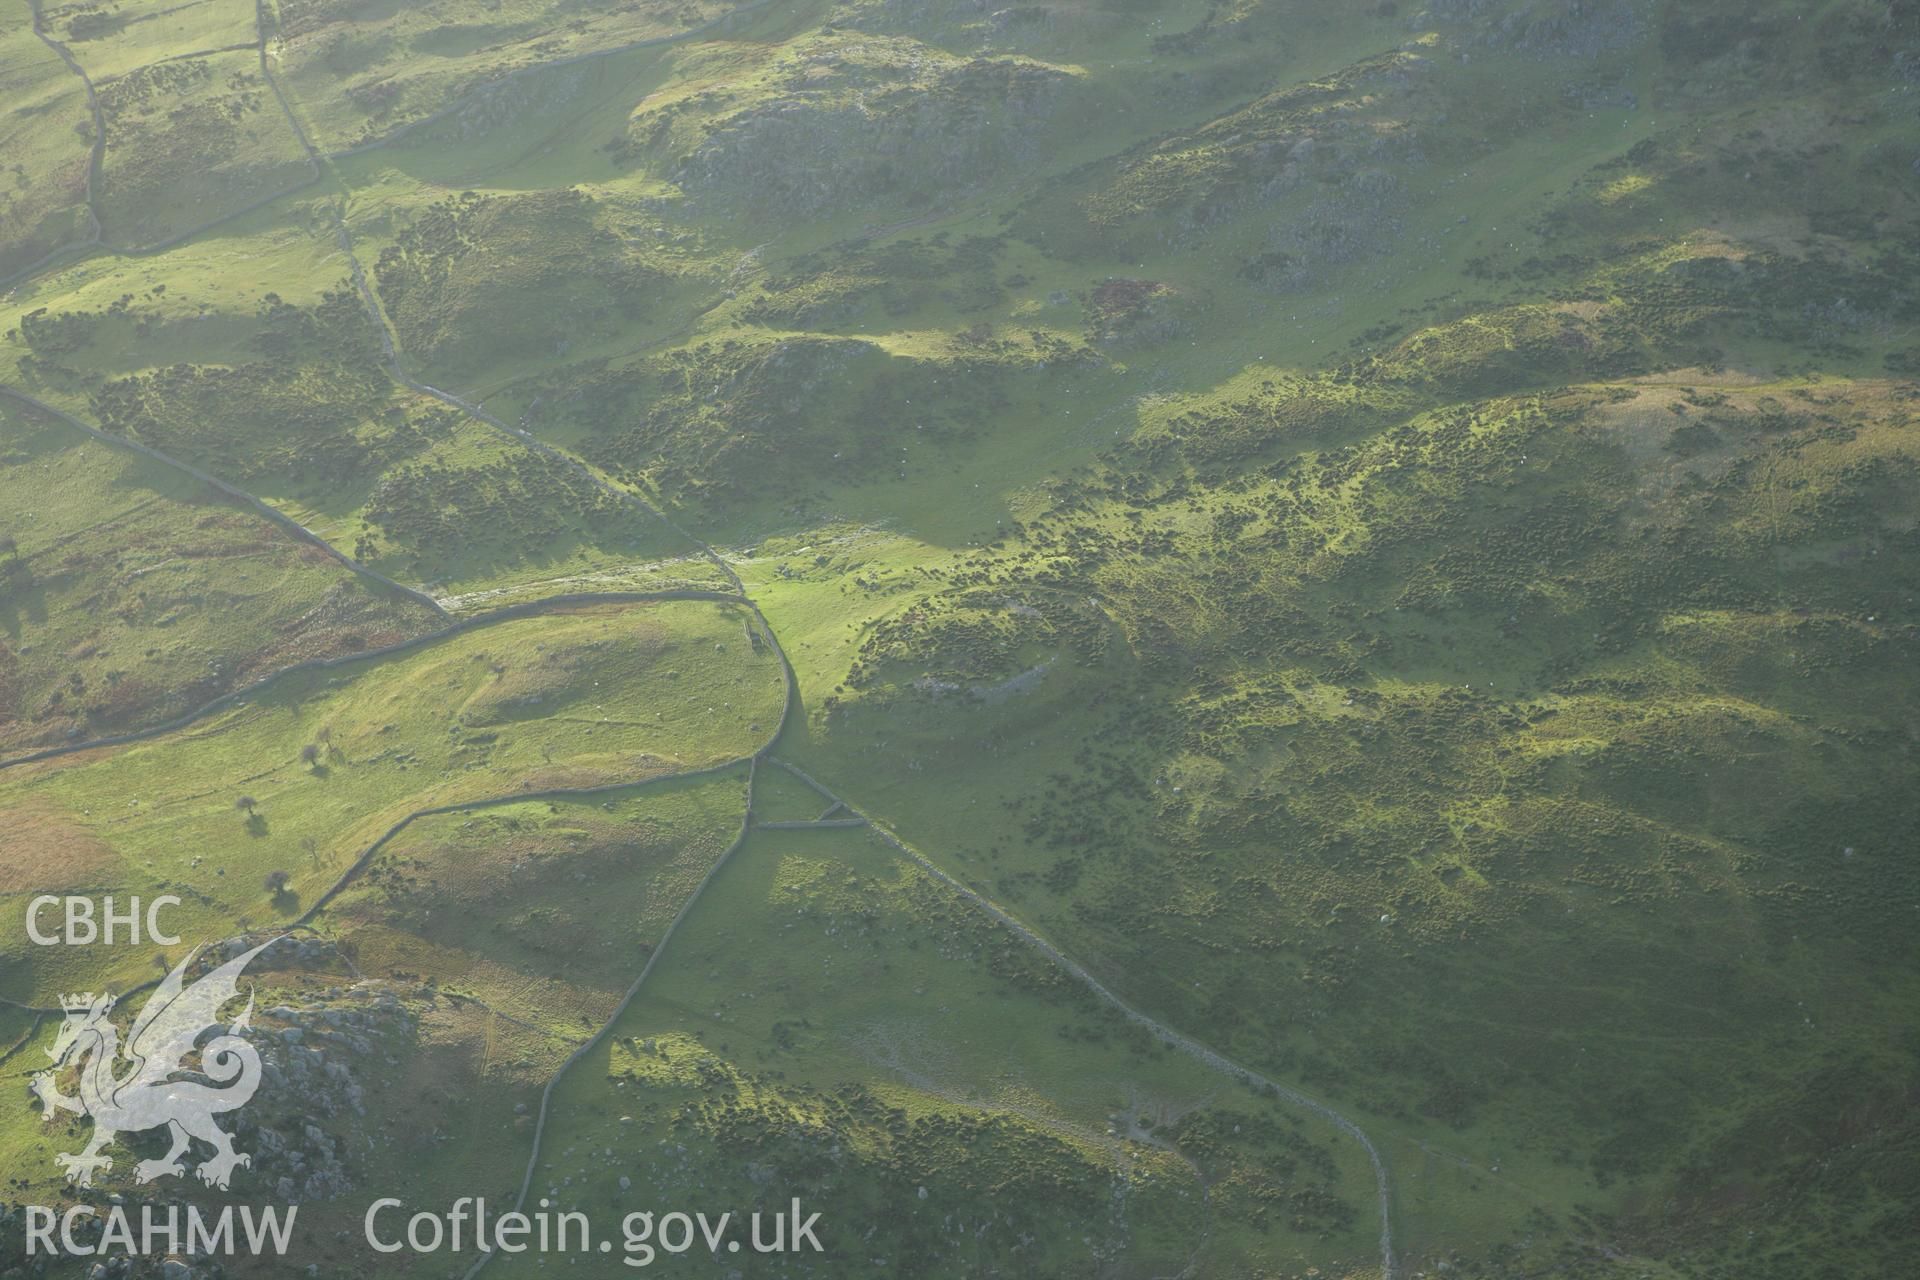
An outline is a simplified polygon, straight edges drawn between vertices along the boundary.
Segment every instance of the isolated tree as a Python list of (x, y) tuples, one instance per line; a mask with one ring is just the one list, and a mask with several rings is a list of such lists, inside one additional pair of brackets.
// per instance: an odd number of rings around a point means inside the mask
[(276, 870), (269, 873), (265, 878), (264, 884), (267, 891), (277, 897), (285, 892), (291, 879), (289, 873), (283, 870)]
[(310, 767), (316, 764), (320, 758), (321, 750), (317, 744), (307, 744), (301, 749), (300, 758), (303, 763)]
[(258, 806), (258, 800), (250, 795), (243, 795), (235, 800), (235, 808), (246, 813), (250, 817), (254, 816)]
[(11, 535), (0, 535), (0, 555), (4, 555), (12, 559), (17, 559), (19, 554), (17, 540)]

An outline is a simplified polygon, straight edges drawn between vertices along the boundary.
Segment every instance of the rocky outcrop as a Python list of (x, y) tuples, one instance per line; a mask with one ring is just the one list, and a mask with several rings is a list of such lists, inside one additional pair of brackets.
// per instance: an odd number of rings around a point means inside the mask
[[(261, 1085), (252, 1102), (235, 1113), (233, 1126), (238, 1148), (251, 1153), (250, 1184), (284, 1204), (333, 1199), (357, 1185), (349, 1151), (366, 1145), (353, 1140), (368, 1110), (368, 1090), (378, 1088), (377, 1078), (415, 1039), (416, 1018), (387, 983), (363, 980), (344, 985), (305, 985), (299, 996), (255, 1010), (250, 1036), (262, 1057)], [(273, 960), (277, 967), (335, 972), (346, 966), (330, 941), (317, 937), (293, 937), (281, 943)], [(244, 938), (226, 941), (218, 951), (229, 957), (248, 945)]]
[[(924, 204), (965, 186), (975, 186), (1046, 153), (1046, 133), (1075, 79), (1069, 72), (1019, 57), (952, 58), (906, 41), (868, 42), (849, 53), (828, 52), (787, 79), (779, 96), (747, 104), (694, 125), (692, 143), (671, 166), (670, 176), (687, 194), (704, 203), (717, 199), (760, 215), (804, 218), (839, 207), (895, 200)], [(664, 111), (635, 121), (635, 136), (643, 148), (687, 135), (686, 121)]]
[(1514, 6), (1510, 0), (1434, 0), (1423, 17), (1441, 23), (1460, 45), (1475, 45), (1547, 58), (1592, 59), (1630, 47), (1651, 28), (1646, 0), (1534, 0)]

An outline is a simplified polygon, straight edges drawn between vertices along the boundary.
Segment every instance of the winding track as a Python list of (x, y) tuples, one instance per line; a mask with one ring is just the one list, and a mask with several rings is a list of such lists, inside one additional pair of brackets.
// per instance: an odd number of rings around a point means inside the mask
[(9, 398), (38, 412), (58, 419), (105, 444), (136, 453), (184, 473), (212, 487), (287, 531), (301, 541), (318, 549), (351, 571), (394, 592), (410, 598), (444, 619), (450, 616), (437, 600), (423, 592), (404, 585), (370, 568), (345, 554), (314, 532), (259, 498), (211, 474), (132, 439), (103, 431), (37, 398), (13, 388), (0, 385), (0, 397)]
[(40, 258), (0, 280), (0, 288), (28, 279), (57, 265), (64, 260), (101, 244), (103, 235), (103, 224), (99, 214), (98, 199), (99, 178), (104, 162), (105, 138), (104, 114), (99, 102), (95, 84), (67, 47), (46, 32), (42, 0), (27, 0), (34, 35), (52, 50), (83, 84), (92, 120), (92, 136), (84, 195), (84, 204), (88, 214), (90, 232), (85, 239), (56, 247)]
[[(1325, 1103), (1258, 1073), (1131, 1005), (1074, 960), (1015, 917), (929, 860), (872, 818), (788, 762), (775, 760), (768, 754), (789, 723), (798, 699), (797, 675), (777, 635), (731, 565), (711, 545), (686, 531), (641, 496), (613, 484), (585, 463), (451, 393), (414, 379), (403, 367), (392, 330), (356, 254), (343, 212), (334, 208), (335, 231), (357, 289), (377, 331), (390, 375), (399, 383), (458, 409), (520, 443), (566, 465), (626, 506), (674, 531), (720, 571), (734, 591), (697, 594), (742, 604), (756, 617), (782, 667), (785, 686), (781, 715), (768, 742), (745, 760), (749, 769), (747, 804), (738, 835), (683, 904), (611, 1017), (563, 1062), (543, 1090), (528, 1162), (514, 1207), (523, 1207), (536, 1173), (553, 1093), (569, 1070), (604, 1040), (643, 987), (670, 939), (753, 828), (753, 785), (762, 760), (779, 765), (873, 829), (919, 867), (981, 909), (1077, 979), (1118, 1013), (1212, 1070), (1318, 1116), (1355, 1140), (1366, 1153), (1374, 1174), (1380, 1224), (1381, 1269), (1384, 1280), (1395, 1280), (1396, 1266), (1391, 1227), (1391, 1188), (1383, 1156), (1360, 1125)], [(422, 595), (366, 568), (253, 496), (144, 447), (107, 435), (20, 392), (0, 388), (2, 392), (57, 416), (110, 443), (125, 445), (193, 474), (257, 508), (282, 525), (319, 544), (348, 567), (417, 597)], [(517, 795), (430, 809), (411, 814), (375, 842), (296, 923), (307, 924), (411, 822), (426, 815), (519, 802), (540, 795)], [(266, 53), (265, 0), (258, 0), (262, 74), (316, 169), (331, 171), (333, 159), (314, 146), (271, 68)], [(692, 30), (517, 71), (500, 81), (542, 69), (697, 36), (771, 0), (755, 0)], [(456, 103), (377, 142), (343, 152), (343, 156), (389, 143), (459, 107)], [(621, 783), (574, 792), (539, 793), (556, 796), (625, 789), (637, 784)], [(669, 776), (680, 778), (737, 767), (744, 761), (735, 759), (707, 770)], [(494, 1258), (489, 1250), (465, 1274), (470, 1280)], [(104, 132), (96, 129), (96, 147), (104, 145)], [(67, 63), (85, 78), (63, 49)], [(427, 598), (442, 617), (446, 611)]]
[(1168, 1026), (1131, 1005), (1058, 948), (988, 898), (951, 875), (899, 838), (896, 834), (789, 762), (772, 758), (771, 762), (862, 819), (873, 831), (934, 878), (961, 895), (1082, 982), (1110, 1007), (1169, 1045), (1258, 1092), (1267, 1093), (1321, 1117), (1352, 1138), (1363, 1148), (1373, 1169), (1380, 1209), (1380, 1247), (1386, 1279), (1394, 1277), (1390, 1209), (1390, 1189), (1385, 1163), (1377, 1147), (1359, 1125), (1325, 1103), (1271, 1079)]

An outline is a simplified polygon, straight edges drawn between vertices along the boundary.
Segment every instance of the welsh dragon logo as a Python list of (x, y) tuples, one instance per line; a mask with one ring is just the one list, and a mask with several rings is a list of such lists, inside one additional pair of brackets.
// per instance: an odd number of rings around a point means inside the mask
[[(57, 1153), (55, 1159), (76, 1187), (91, 1187), (95, 1173), (112, 1170), (113, 1160), (101, 1152), (120, 1135), (166, 1126), (172, 1145), (165, 1157), (140, 1161), (135, 1168), (136, 1181), (144, 1183), (186, 1172), (181, 1160), (195, 1138), (215, 1148), (215, 1154), (198, 1166), (198, 1177), (209, 1186), (226, 1189), (235, 1167), (251, 1165), (251, 1157), (234, 1149), (231, 1137), (214, 1123), (214, 1115), (246, 1105), (262, 1079), (259, 1053), (240, 1033), (248, 1028), (254, 1004), (251, 991), (244, 1011), (229, 1025), (218, 1022), (221, 1008), (237, 997), (240, 973), (277, 937), (226, 962), (189, 987), (183, 977), (199, 951), (197, 947), (168, 974), (137, 1014), (124, 1046), (110, 1017), (116, 1003), (112, 994), (62, 997), (65, 1019), (48, 1054), (55, 1067), (32, 1077), (32, 1090), (43, 1103), (48, 1121), (64, 1110), (93, 1119), (92, 1138), (79, 1154)], [(69, 1066), (78, 1067), (78, 1095), (61, 1093), (56, 1073)], [(117, 1061), (132, 1064), (123, 1074), (115, 1075)], [(196, 1073), (211, 1083), (177, 1077)], [(209, 1032), (219, 1033), (202, 1045), (197, 1042)]]

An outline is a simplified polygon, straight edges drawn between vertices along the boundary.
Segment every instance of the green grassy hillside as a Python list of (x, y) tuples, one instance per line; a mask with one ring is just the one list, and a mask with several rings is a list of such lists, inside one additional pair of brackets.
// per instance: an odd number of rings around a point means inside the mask
[(338, 657), (404, 640), (443, 624), (426, 606), (354, 575), (315, 547), (295, 540), (266, 520), (174, 468), (114, 448), (14, 401), (0, 401), (0, 534), (6, 554), (0, 568), (0, 741), (8, 755), (139, 730), (186, 714), (216, 697), (298, 662)]
[(85, 83), (62, 61), (58, 49), (35, 31), (32, 9), (20, 5), (0, 18), (0, 88), (4, 88), (6, 104), (0, 126), (8, 159), (0, 195), (0, 280), (8, 279), (58, 251), (90, 239), (94, 230), (87, 206), (93, 126)]
[[(536, 1189), (601, 1215), (678, 1198), (772, 1212), (801, 1187), (841, 1275), (975, 1275), (1010, 1269), (1057, 1276), (1166, 1274), (1190, 1266), (1226, 1274), (1298, 1274), (1317, 1264), (1338, 1273), (1366, 1263), (1374, 1242), (1368, 1167), (1351, 1140), (1165, 1049), (869, 832), (769, 830), (755, 833), (703, 899), (651, 982), (650, 996), (615, 1023), (611, 1039), (580, 1066), (554, 1101), (553, 1157), (537, 1167)], [(778, 1259), (746, 1258), (742, 1274), (779, 1274)]]
[[(568, 608), (473, 627), (392, 655), (290, 674), (183, 729), (136, 743), (19, 766), (0, 775), (0, 797), (15, 832), (6, 850), (8, 912), (21, 919), (31, 891), (112, 883), (149, 898), (166, 891), (181, 897), (180, 924), (200, 936), (224, 927), (264, 927), (301, 920), (397, 825), (424, 811), (558, 791), (576, 791), (708, 768), (753, 755), (778, 723), (781, 695), (777, 664), (745, 643), (741, 610), (695, 602)], [(84, 967), (100, 982), (145, 970), (145, 958), (135, 952), (33, 947), (23, 934), (5, 939), (7, 997), (44, 1004)], [(102, 972), (102, 954), (117, 955), (118, 967)]]
[[(829, 1259), (720, 1259), (742, 1275), (1795, 1277), (1900, 1275), (1915, 1210), (1920, 588), (1919, 10), (1905, 0), (1444, 0), (1340, 6), (1292, 0), (974, 4), (807, 0), (768, 6), (126, 3), (0, 19), (1, 271), (0, 385), (228, 483), (475, 626), (448, 639), (281, 682), (160, 738), (0, 772), (8, 901), (67, 885), (182, 892), (197, 937), (301, 921), (338, 884), (274, 980), (363, 1022), (339, 1060), (389, 1111), (339, 1112), (336, 1153), (398, 1124), (394, 1174), (421, 1195), (527, 1192), (591, 1210), (808, 1201), (829, 1221)], [(420, 617), (181, 479), (5, 402), (0, 529), (17, 541), (0, 744), (145, 724), (291, 661), (420, 632)], [(40, 955), (1, 938), (3, 993), (24, 1001), (145, 977), (148, 956)], [(0, 1148), (49, 1188), (32, 1115), (6, 1115)], [(333, 1246), (286, 1266), (375, 1275), (376, 1261)], [(492, 804), (530, 791), (646, 782), (613, 795)], [(702, 593), (724, 599), (580, 603), (608, 592)], [(28, 1021), (0, 1034), (30, 1059), (50, 1028)], [(373, 1185), (342, 1155), (337, 1188)]]

